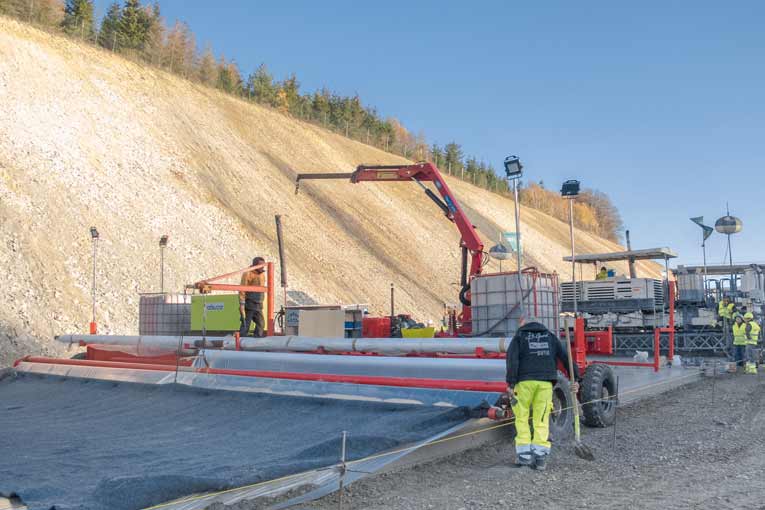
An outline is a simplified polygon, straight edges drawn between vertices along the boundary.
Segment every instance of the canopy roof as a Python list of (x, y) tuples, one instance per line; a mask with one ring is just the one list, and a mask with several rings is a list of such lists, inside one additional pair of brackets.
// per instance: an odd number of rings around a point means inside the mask
[[(745, 270), (754, 268), (765, 272), (765, 264), (741, 264), (732, 266), (725, 264), (721, 265), (707, 265), (706, 270), (706, 274), (710, 276), (728, 276), (732, 274), (742, 274)], [(679, 265), (677, 268), (672, 270), (675, 274), (682, 273), (704, 273), (704, 266), (689, 266)]]
[[(650, 260), (659, 259), (663, 260), (677, 257), (676, 253), (665, 246), (660, 248), (656, 248), (605, 253), (595, 254), (577, 254), (574, 260), (578, 263), (595, 263), (634, 260)], [(569, 256), (563, 258), (564, 261), (571, 262), (573, 258)]]

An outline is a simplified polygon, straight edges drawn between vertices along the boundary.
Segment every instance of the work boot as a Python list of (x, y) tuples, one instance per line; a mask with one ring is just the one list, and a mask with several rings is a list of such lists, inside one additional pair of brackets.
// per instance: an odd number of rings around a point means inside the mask
[(547, 470), (546, 469), (547, 454), (537, 455), (536, 453), (534, 456), (534, 464), (533, 468), (536, 470), (541, 471)]
[(515, 467), (523, 467), (525, 466), (534, 467), (535, 463), (532, 453), (528, 453), (516, 454), (516, 460)]

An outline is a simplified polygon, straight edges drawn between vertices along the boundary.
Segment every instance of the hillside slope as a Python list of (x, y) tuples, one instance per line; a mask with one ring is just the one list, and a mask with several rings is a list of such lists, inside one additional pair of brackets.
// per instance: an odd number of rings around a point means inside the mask
[[(52, 352), (51, 335), (86, 330), (90, 317), (91, 225), (97, 225), (102, 237), (98, 249), (98, 320), (102, 333), (136, 332), (138, 293), (158, 291), (159, 235), (171, 235), (166, 255), (166, 289), (181, 290), (184, 284), (245, 266), (255, 254), (276, 260), (273, 214), (284, 215), (291, 289), (302, 291), (320, 302), (368, 302), (374, 312), (385, 310), (390, 282), (398, 286), (397, 306), (422, 318), (439, 318), (444, 302), (456, 302), (459, 259), (457, 231), (414, 185), (396, 184), (304, 183), (301, 194), (295, 197), (293, 179), (297, 171), (350, 171), (359, 163), (396, 163), (404, 160), (313, 126), (93, 48), (0, 17), (0, 261), (5, 306), (0, 309), (0, 364), (26, 353)], [(530, 260), (543, 270), (568, 271), (561, 259), (567, 251), (567, 225), (538, 212), (523, 209), (523, 233)], [(498, 230), (513, 230), (513, 203), (455, 179), (448, 181), (484, 236), (495, 240)], [(583, 252), (617, 250), (618, 246), (580, 231), (578, 245)]]

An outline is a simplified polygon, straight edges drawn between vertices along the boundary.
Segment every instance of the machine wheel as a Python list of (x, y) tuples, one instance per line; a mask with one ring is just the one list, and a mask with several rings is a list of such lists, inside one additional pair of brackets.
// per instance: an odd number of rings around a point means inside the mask
[(614, 423), (617, 405), (614, 398), (616, 394), (616, 380), (612, 369), (607, 364), (591, 364), (586, 370), (581, 385), (581, 395), (584, 423), (591, 427), (608, 427)]
[(464, 285), (460, 291), (459, 295), (459, 299), (462, 304), (466, 306), (471, 306), (471, 300), (467, 295), (470, 291), (470, 284), (468, 283)]
[(558, 371), (557, 381), (553, 389), (553, 410), (550, 416), (550, 421), (549, 425), (550, 431), (550, 439), (553, 441), (560, 441), (568, 438), (572, 435), (573, 427), (574, 412), (571, 399), (571, 389), (569, 381), (565, 375)]

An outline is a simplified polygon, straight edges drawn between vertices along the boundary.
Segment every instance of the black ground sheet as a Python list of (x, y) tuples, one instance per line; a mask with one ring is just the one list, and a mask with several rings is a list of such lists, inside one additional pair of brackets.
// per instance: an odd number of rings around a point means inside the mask
[(232, 488), (336, 463), (340, 453), (341, 431), (348, 431), (348, 459), (356, 459), (400, 445), (423, 440), (469, 419), (467, 410), (451, 408), (201, 390), (178, 385), (147, 385), (19, 374), (0, 382), (0, 495), (17, 494), (31, 510), (107, 509), (112, 510), (139, 509), (196, 492)]

